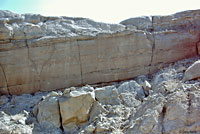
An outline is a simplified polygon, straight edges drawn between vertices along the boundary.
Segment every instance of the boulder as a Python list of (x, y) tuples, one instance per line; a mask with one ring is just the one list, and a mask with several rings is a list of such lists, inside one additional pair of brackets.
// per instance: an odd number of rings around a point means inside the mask
[(130, 93), (135, 94), (137, 99), (143, 99), (145, 96), (142, 86), (140, 85), (135, 81), (131, 80), (132, 81), (125, 82), (119, 86), (117, 90), (118, 90), (119, 94), (122, 93)]
[(11, 18), (20, 17), (20, 15), (16, 13), (10, 12), (12, 11), (4, 10), (0, 10), (0, 18)]
[(118, 95), (117, 89), (113, 86), (106, 86), (108, 87), (98, 88), (95, 90), (95, 97), (97, 100), (98, 101), (103, 104), (105, 105), (107, 104), (111, 105), (115, 105), (120, 104), (119, 93)]
[(59, 108), (58, 97), (54, 96), (51, 96), (42, 101), (38, 104), (38, 110), (37, 119), (40, 125), (46, 128), (60, 128), (61, 124), (60, 117), (60, 112)]
[(36, 24), (40, 22), (41, 22), (40, 17), (42, 16), (38, 14), (24, 14), (25, 20), (25, 22)]
[(94, 101), (95, 101), (94, 92), (76, 91), (71, 91), (69, 95), (65, 96), (62, 96), (59, 100), (60, 110), (62, 121), (62, 125), (65, 131), (65, 132), (72, 131), (78, 126), (88, 121), (90, 114), (90, 112), (92, 108)]
[(0, 40), (4, 40), (11, 39), (13, 35), (13, 29), (10, 25), (5, 23), (1, 23), (0, 26)]
[(132, 107), (136, 107), (140, 105), (141, 103), (142, 102), (136, 99), (136, 95), (135, 95), (131, 93), (122, 93), (121, 92), (120, 97), (122, 101), (122, 104), (126, 105), (124, 106)]
[(152, 27), (152, 18), (148, 16), (143, 16), (141, 17), (131, 18), (123, 21), (119, 23), (127, 26), (132, 25), (137, 27), (137, 29), (141, 30), (145, 30), (153, 28)]
[(26, 39), (40, 38), (40, 37), (44, 36), (44, 30), (43, 32), (39, 25), (32, 24), (28, 23), (24, 23), (23, 25), (19, 24), (13, 24), (13, 25), (14, 37), (15, 40)]
[(194, 62), (185, 72), (184, 76), (183, 81), (192, 80), (198, 78), (200, 78), (200, 60), (199, 60), (195, 62)]

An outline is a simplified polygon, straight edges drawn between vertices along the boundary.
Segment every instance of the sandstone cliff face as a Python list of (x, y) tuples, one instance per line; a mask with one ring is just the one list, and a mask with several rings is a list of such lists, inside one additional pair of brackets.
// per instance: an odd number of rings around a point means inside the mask
[(152, 73), (166, 64), (182, 59), (198, 55), (199, 32), (200, 26), (200, 10), (183, 12), (168, 16), (158, 16), (135, 18), (123, 21), (119, 24), (108, 24), (95, 22), (89, 19), (81, 18), (57, 17), (47, 17), (39, 15), (26, 14), (22, 15), (17, 14), (7, 11), (0, 11), (0, 92), (4, 94), (12, 94), (33, 93), (39, 91), (46, 91), (60, 89), (66, 87), (105, 82), (117, 81), (132, 78), (139, 75)]
[(200, 71), (198, 67), (200, 62), (199, 56), (193, 58), (187, 59), (173, 63), (157, 72), (150, 75), (141, 75), (131, 80), (111, 83), (109, 86), (92, 85), (88, 85), (81, 87), (72, 87), (61, 90), (42, 92), (38, 92), (33, 94), (13, 95), (4, 95), (0, 96), (0, 134), (22, 134), (20, 133), (27, 134), (200, 134), (200, 76), (198, 75)]

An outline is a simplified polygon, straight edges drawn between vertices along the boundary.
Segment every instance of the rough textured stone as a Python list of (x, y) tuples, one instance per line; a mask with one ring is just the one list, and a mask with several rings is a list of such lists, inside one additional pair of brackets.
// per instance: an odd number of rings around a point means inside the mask
[(95, 91), (95, 97), (100, 103), (105, 104), (109, 104), (113, 105), (120, 104), (119, 93), (118, 95), (117, 89), (113, 86), (106, 86), (108, 87), (101, 88), (97, 88)]
[(49, 97), (43, 101), (38, 104), (38, 110), (37, 119), (40, 125), (47, 128), (60, 128), (61, 124), (60, 117), (60, 111), (58, 101), (58, 97), (54, 96), (54, 97), (52, 96), (50, 97)]
[(71, 128), (71, 130), (75, 129), (75, 128), (83, 123), (87, 122), (89, 118), (90, 115), (89, 115), (93, 104), (95, 100), (94, 95), (95, 94), (91, 92), (77, 91), (72, 91), (68, 97), (64, 96), (59, 99), (60, 111), (62, 119), (62, 125), (65, 131), (68, 132)]
[(1, 22), (0, 27), (0, 40), (4, 40), (11, 39), (13, 35), (13, 29), (10, 25), (6, 24), (2, 24)]
[[(193, 133), (198, 134), (200, 130), (199, 124), (200, 120), (199, 112), (200, 114), (200, 87), (199, 80), (197, 79), (185, 82), (182, 81), (184, 72), (184, 67), (187, 68), (200, 58), (198, 57), (182, 60), (170, 65), (151, 75), (138, 76), (134, 80), (122, 81), (111, 86), (99, 87), (101, 85), (94, 85), (97, 87), (93, 87), (88, 85), (81, 87), (73, 87), (60, 91), (42, 92), (38, 92), (34, 94), (12, 95), (5, 95), (0, 97), (0, 134), (20, 133), (29, 134), (61, 134), (65, 133), (74, 134), (88, 134), (92, 133), (97, 134), (159, 134), (174, 134)], [(143, 85), (146, 80), (153, 85), (148, 95), (144, 96), (142, 100), (137, 100), (137, 91), (141, 91)]]
[(135, 81), (131, 81), (129, 82), (125, 82), (121, 85), (119, 86), (118, 91), (120, 93), (130, 93), (135, 94), (136, 98), (139, 99), (143, 99), (145, 96), (144, 91), (141, 85), (140, 85)]
[(143, 89), (146, 91), (152, 90), (151, 89), (151, 85), (147, 80), (146, 82), (146, 79), (142, 85)]
[(200, 69), (199, 71), (200, 67), (200, 60), (197, 61), (190, 66), (185, 72), (184, 76), (183, 81), (192, 80), (193, 79), (200, 78)]
[(138, 17), (122, 21), (121, 24), (109, 24), (97, 22), (89, 19), (82, 18), (60, 17), (47, 17), (36, 14), (16, 14), (9, 11), (0, 11), (0, 62), (1, 66), (0, 75), (0, 92), (3, 94), (13, 94), (34, 93), (38, 91), (47, 91), (88, 84), (92, 84), (130, 79), (139, 75), (143, 75), (151, 73), (158, 70), (167, 64), (186, 58), (192, 57), (198, 54), (197, 50), (199, 41), (200, 17), (200, 10), (182, 12), (167, 16)]
[(131, 18), (123, 21), (119, 23), (127, 26), (131, 25), (136, 26), (137, 29), (142, 30), (152, 30), (153, 29), (152, 24), (152, 18), (149, 16), (143, 16), (141, 17)]

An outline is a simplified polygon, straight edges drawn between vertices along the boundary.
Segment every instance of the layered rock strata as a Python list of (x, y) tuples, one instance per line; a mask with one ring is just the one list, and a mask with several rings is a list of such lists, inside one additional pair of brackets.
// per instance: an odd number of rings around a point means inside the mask
[(4, 94), (14, 94), (33, 93), (39, 91), (48, 91), (73, 86), (123, 80), (132, 78), (139, 75), (152, 73), (167, 64), (182, 59), (198, 55), (199, 34), (200, 24), (200, 10), (182, 12), (168, 16), (157, 16), (134, 18), (123, 21), (119, 24), (110, 24), (95, 22), (89, 19), (81, 18), (59, 17), (48, 17), (32, 14), (16, 14), (9, 11), (0, 11), (0, 92)]
[(200, 70), (194, 66), (198, 66), (200, 56), (197, 57), (183, 60), (169, 65), (169, 66), (157, 72), (150, 75), (142, 75), (128, 81), (114, 82), (111, 85), (99, 87), (87, 85), (82, 87), (72, 87), (61, 90), (46, 92), (38, 92), (33, 94), (13, 95), (4, 95), (0, 96), (0, 134), (54, 134), (199, 134), (200, 132), (200, 79), (194, 75), (196, 79), (187, 80), (188, 76), (192, 76), (194, 74), (199, 74)]

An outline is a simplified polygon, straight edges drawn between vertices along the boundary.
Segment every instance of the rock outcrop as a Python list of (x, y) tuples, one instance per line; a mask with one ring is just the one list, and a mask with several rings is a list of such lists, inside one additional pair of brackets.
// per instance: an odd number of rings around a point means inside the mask
[(0, 93), (5, 94), (13, 94), (34, 93), (38, 91), (46, 91), (87, 84), (91, 84), (116, 81), (130, 79), (139, 75), (152, 73), (169, 63), (186, 58), (192, 57), (198, 55), (200, 20), (200, 10), (194, 10), (177, 13), (169, 16), (157, 16), (134, 18), (123, 21), (119, 24), (108, 24), (96, 22), (89, 19), (81, 18), (59, 17), (48, 17), (32, 14), (16, 14), (9, 11), (0, 11)]
[(72, 87), (62, 90), (47, 92), (38, 92), (34, 94), (12, 95), (6, 95), (0, 96), (0, 134), (20, 133), (29, 134), (42, 134), (46, 133), (51, 134), (181, 134), (185, 133), (188, 134), (192, 133), (196, 134), (200, 133), (200, 115), (199, 117), (200, 107), (199, 103), (200, 99), (200, 83), (199, 79), (184, 81), (183, 80), (185, 72), (184, 71), (198, 61), (200, 57), (198, 57), (187, 59), (171, 64), (167, 67), (157, 72), (150, 75), (145, 75), (139, 76), (131, 80), (112, 83), (108, 86), (99, 87), (100, 85), (93, 86), (87, 85), (83, 87)]

